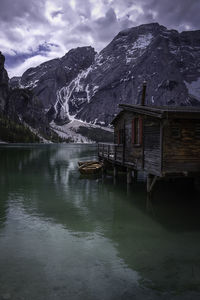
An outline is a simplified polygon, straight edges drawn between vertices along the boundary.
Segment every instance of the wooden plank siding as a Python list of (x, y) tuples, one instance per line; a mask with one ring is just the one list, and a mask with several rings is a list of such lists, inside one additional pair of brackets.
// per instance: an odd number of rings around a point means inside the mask
[(138, 114), (128, 113), (129, 112), (126, 113), (120, 117), (114, 131), (114, 143), (118, 143), (118, 133), (120, 130), (124, 130), (124, 136), (123, 134), (124, 139), (120, 141), (123, 142), (124, 148), (124, 163), (132, 165), (132, 167), (142, 171), (143, 167), (143, 145), (137, 145), (133, 144), (132, 137), (132, 124), (133, 120), (135, 117), (139, 117)]
[[(197, 130), (200, 125), (200, 120), (169, 120), (165, 125), (164, 131), (163, 154), (163, 173), (193, 172), (200, 172), (200, 137)], [(178, 132), (174, 131), (175, 129), (180, 131), (180, 135), (178, 137)]]
[(124, 110), (119, 113), (112, 122), (114, 126), (114, 144), (109, 146), (105, 144), (100, 146), (99, 157), (104, 158), (110, 161), (135, 170), (143, 170), (150, 174), (162, 177), (163, 176), (176, 174), (184, 176), (195, 172), (198, 177), (200, 173), (200, 110), (182, 108), (162, 108), (121, 105)]
[(144, 127), (144, 170), (151, 174), (157, 175), (160, 176), (161, 174), (161, 160), (162, 156), (161, 149), (160, 135), (161, 125), (161, 121), (148, 118), (145, 120)]

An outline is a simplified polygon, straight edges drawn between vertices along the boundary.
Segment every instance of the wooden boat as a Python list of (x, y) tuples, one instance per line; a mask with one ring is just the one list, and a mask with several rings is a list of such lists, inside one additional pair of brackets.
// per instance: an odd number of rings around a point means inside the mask
[(78, 164), (79, 167), (83, 165), (83, 164), (87, 164), (100, 163), (97, 161), (79, 161)]
[(100, 171), (103, 165), (103, 164), (97, 161), (86, 161), (84, 162), (78, 162), (79, 168), (80, 173), (83, 174), (87, 175), (96, 174)]

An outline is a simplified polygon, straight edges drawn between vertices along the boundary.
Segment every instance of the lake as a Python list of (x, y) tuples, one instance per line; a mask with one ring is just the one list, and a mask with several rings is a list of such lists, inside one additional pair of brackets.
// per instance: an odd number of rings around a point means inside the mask
[(180, 182), (158, 182), (151, 202), (146, 200), (145, 184), (141, 178), (137, 183), (127, 186), (126, 177), (121, 173), (115, 182), (109, 172), (106, 177), (98, 176), (88, 178), (80, 175), (77, 166), (78, 160), (88, 160), (96, 158), (97, 149), (96, 145), (62, 144), (43, 145), (12, 144), (0, 146), (0, 299), (30, 300), (75, 299), (98, 300), (117, 299), (167, 299), (200, 299), (200, 194), (194, 190), (193, 185)]

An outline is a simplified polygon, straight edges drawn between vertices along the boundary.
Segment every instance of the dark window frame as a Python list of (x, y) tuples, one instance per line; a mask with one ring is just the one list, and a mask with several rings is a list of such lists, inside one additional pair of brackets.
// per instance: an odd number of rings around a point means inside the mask
[(133, 117), (132, 122), (131, 137), (132, 145), (137, 146), (141, 146), (143, 143), (143, 121), (142, 117), (139, 116), (134, 118)]

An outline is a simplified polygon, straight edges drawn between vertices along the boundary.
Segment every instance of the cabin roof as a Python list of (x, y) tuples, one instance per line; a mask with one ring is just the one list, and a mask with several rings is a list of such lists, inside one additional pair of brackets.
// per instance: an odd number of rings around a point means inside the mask
[(122, 108), (122, 111), (112, 120), (111, 124), (115, 124), (115, 123), (124, 113), (125, 112), (132, 112), (149, 116), (161, 119), (167, 118), (165, 119), (200, 119), (200, 107), (179, 106), (149, 106), (143, 105), (145, 106), (139, 105), (138, 105), (119, 104), (119, 108)]

